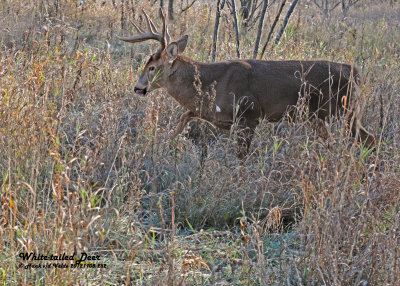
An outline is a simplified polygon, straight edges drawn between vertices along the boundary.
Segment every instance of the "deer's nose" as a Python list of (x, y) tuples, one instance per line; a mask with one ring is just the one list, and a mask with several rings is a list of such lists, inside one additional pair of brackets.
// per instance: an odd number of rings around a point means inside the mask
[(134, 87), (134, 92), (137, 94), (141, 95), (145, 95), (147, 91), (146, 88), (142, 89), (138, 88), (139, 87)]

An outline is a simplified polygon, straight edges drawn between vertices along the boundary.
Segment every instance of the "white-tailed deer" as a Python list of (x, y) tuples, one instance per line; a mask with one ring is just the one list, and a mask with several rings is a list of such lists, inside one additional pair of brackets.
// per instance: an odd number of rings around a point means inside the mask
[[(162, 25), (161, 34), (148, 16), (143, 10), (144, 17), (147, 23), (147, 31), (134, 24), (138, 34), (128, 37), (117, 37), (121, 40), (132, 43), (153, 40), (159, 41), (161, 45), (157, 52), (150, 56), (134, 88), (135, 93), (143, 95), (158, 88), (165, 88), (172, 97), (189, 110), (181, 116), (176, 134), (181, 133), (188, 122), (193, 118), (200, 117), (221, 128), (229, 129), (236, 118), (243, 137), (239, 149), (239, 157), (243, 157), (247, 153), (254, 130), (262, 118), (266, 118), (271, 121), (278, 121), (283, 117), (290, 106), (296, 105), (300, 96), (308, 98), (308, 109), (313, 116), (324, 120), (329, 116), (349, 111), (350, 119), (354, 113), (345, 108), (354, 104), (357, 96), (352, 95), (354, 87), (360, 83), (358, 72), (351, 65), (325, 61), (281, 61), (237, 60), (212, 63), (197, 62), (182, 55), (186, 47), (188, 39), (187, 35), (171, 43), (164, 14), (161, 9)], [(353, 136), (359, 135), (360, 140), (371, 148), (374, 144), (374, 137), (360, 125), (359, 119), (350, 121)]]

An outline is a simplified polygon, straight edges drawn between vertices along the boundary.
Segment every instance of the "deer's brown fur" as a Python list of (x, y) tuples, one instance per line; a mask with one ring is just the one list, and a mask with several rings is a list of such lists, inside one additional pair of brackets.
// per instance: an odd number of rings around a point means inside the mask
[[(218, 127), (228, 129), (233, 123), (235, 117), (244, 137), (243, 146), (239, 153), (240, 158), (245, 154), (250, 144), (252, 135), (261, 118), (266, 118), (271, 121), (278, 121), (283, 117), (288, 108), (297, 104), (300, 96), (305, 97), (307, 101), (310, 114), (320, 119), (325, 119), (329, 116), (347, 112), (350, 118), (355, 114), (350, 107), (356, 105), (357, 97), (354, 90), (360, 84), (360, 76), (357, 70), (351, 65), (326, 61), (300, 61), (296, 60), (284, 61), (239, 60), (210, 63), (197, 62), (182, 55), (189, 37), (185, 36), (175, 42), (167, 43), (167, 46), (151, 56), (145, 66), (135, 87), (136, 93), (142, 94), (162, 87), (183, 106), (189, 110), (181, 118), (176, 134), (180, 133), (192, 118), (199, 117), (213, 123)], [(359, 139), (370, 147), (374, 145), (374, 137), (364, 129), (357, 118), (352, 122), (352, 135), (360, 134)]]

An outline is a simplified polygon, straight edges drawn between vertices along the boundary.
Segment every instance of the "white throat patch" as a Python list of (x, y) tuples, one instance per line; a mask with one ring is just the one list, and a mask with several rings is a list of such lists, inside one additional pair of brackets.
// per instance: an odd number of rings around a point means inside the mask
[(221, 112), (221, 108), (217, 105), (216, 106), (216, 112)]

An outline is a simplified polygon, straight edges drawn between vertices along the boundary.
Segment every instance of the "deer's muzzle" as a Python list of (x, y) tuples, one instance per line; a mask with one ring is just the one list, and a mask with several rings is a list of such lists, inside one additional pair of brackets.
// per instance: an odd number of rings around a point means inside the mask
[(147, 89), (146, 88), (142, 89), (135, 87), (134, 88), (134, 92), (137, 94), (141, 95), (145, 95), (147, 93)]

